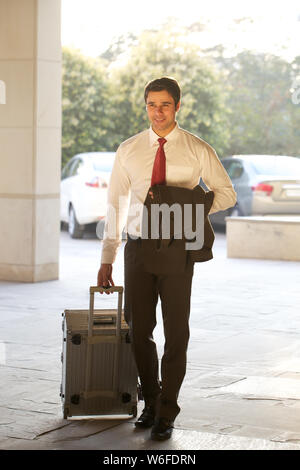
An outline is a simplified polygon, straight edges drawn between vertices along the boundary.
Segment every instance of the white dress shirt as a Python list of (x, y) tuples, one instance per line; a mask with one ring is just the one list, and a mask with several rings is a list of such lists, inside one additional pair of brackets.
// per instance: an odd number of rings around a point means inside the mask
[[(125, 226), (128, 233), (140, 237), (141, 217), (144, 203), (148, 190), (151, 185), (152, 170), (157, 150), (159, 145), (158, 136), (151, 127), (124, 141), (117, 150), (108, 190), (108, 210), (106, 220), (101, 262), (110, 264), (114, 262), (121, 242), (122, 231)], [(176, 121), (176, 127), (164, 138), (168, 141), (163, 145), (166, 157), (166, 185), (177, 186), (192, 189), (198, 185), (201, 177), (208, 188), (214, 192), (214, 200), (209, 214), (234, 206), (236, 202), (236, 195), (229, 177), (213, 148), (204, 140), (179, 127)]]

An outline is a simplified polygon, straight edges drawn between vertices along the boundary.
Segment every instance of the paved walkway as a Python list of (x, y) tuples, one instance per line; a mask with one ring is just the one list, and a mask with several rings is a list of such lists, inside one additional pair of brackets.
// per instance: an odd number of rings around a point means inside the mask
[[(101, 243), (91, 235), (82, 240), (71, 240), (65, 232), (61, 232), (60, 280), (33, 284), (0, 282), (0, 449), (180, 449), (184, 450), (207, 449), (300, 449), (300, 321), (299, 308), (300, 262), (230, 259), (226, 258), (226, 236), (217, 232), (213, 260), (195, 265), (191, 317), (191, 331), (187, 372), (180, 396), (181, 412), (176, 421), (172, 440), (162, 443), (150, 441), (150, 431), (136, 431), (133, 419), (75, 419), (63, 420), (59, 395), (61, 378), (61, 312), (67, 308), (88, 308), (88, 286), (95, 285), (101, 250)], [(114, 270), (115, 285), (123, 283), (123, 267), (122, 246)], [(155, 335), (160, 355), (163, 348), (162, 318), (159, 312)], [(99, 308), (115, 308), (115, 296), (98, 296)]]

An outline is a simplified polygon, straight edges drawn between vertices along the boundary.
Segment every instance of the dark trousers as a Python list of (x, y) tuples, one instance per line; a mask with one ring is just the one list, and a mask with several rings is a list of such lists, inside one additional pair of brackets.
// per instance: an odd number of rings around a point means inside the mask
[[(190, 298), (193, 272), (193, 262), (187, 260), (185, 268), (180, 272), (174, 270), (168, 274), (160, 274), (157, 270), (153, 273), (145, 268), (141, 246), (141, 239), (133, 240), (129, 238), (125, 247), (125, 318), (130, 328), (133, 351), (141, 383), (143, 396), (146, 404), (152, 404), (156, 406), (158, 416), (174, 420), (180, 411), (177, 401), (180, 388), (186, 372), (186, 355), (189, 337)], [(161, 387), (159, 382), (158, 367), (158, 359), (156, 347), (152, 334), (156, 323), (156, 308), (158, 299), (160, 295), (165, 339), (164, 352), (161, 362)]]

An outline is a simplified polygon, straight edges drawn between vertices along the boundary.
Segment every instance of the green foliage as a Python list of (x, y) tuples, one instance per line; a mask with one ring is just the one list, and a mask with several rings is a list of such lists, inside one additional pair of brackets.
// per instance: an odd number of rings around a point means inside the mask
[(228, 153), (233, 154), (246, 153), (299, 155), (300, 151), (299, 131), (300, 123), (300, 108), (293, 104), (290, 90), (292, 83), (292, 66), (280, 57), (268, 54), (255, 54), (249, 51), (245, 51), (223, 64), (228, 76), (226, 83), (226, 88), (228, 92), (226, 103), (231, 112), (231, 122), (230, 126), (231, 142), (228, 148)]
[(137, 133), (149, 126), (145, 109), (144, 94), (144, 88), (148, 81), (163, 76), (172, 76), (178, 80), (182, 89), (182, 101), (181, 108), (177, 115), (180, 126), (208, 141), (221, 154), (225, 149), (230, 137), (228, 130), (228, 114), (225, 107), (221, 73), (212, 62), (200, 56), (199, 49), (183, 41), (179, 35), (175, 33), (170, 34), (165, 30), (161, 31), (146, 31), (142, 33), (137, 44), (132, 47), (128, 60), (124, 66), (114, 69), (112, 73), (112, 81), (115, 87), (114, 100), (114, 108), (118, 110), (118, 115), (114, 118), (118, 121), (119, 141)]
[(110, 88), (105, 68), (101, 61), (84, 57), (77, 51), (63, 48), (63, 76), (62, 99), (63, 116), (62, 125), (62, 166), (75, 154), (81, 152), (111, 150), (109, 135), (113, 128), (110, 118)]
[[(225, 58), (223, 45), (204, 50), (187, 40), (188, 31), (178, 28), (175, 22), (170, 21), (159, 30), (144, 31), (139, 37), (129, 34), (118, 37), (98, 59), (85, 58), (77, 51), (63, 48), (63, 129), (62, 144), (63, 164), (76, 153), (91, 151), (114, 151), (123, 140), (149, 127), (144, 100), (144, 87), (148, 81), (163, 76), (172, 76), (178, 80), (182, 89), (182, 104), (177, 116), (179, 125), (210, 143), (221, 157), (231, 154), (246, 153), (300, 155), (300, 106), (292, 102), (292, 84), (294, 79), (300, 76), (300, 55), (291, 64), (276, 56), (245, 51), (231, 58)], [(205, 26), (195, 23), (192, 31), (204, 30)]]

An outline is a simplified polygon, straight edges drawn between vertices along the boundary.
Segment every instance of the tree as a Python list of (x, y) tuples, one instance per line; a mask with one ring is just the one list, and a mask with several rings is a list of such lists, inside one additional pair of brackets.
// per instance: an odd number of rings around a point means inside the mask
[(292, 101), (293, 87), (300, 76), (300, 56), (296, 57), (291, 64), (277, 56), (249, 51), (244, 51), (233, 57), (226, 57), (223, 45), (204, 50), (188, 41), (187, 37), (205, 29), (205, 24), (195, 23), (189, 28), (178, 26), (177, 22), (171, 19), (159, 30), (147, 30), (136, 36), (128, 33), (116, 39), (98, 59), (85, 58), (77, 51), (63, 48), (63, 130), (62, 143), (63, 165), (74, 153), (93, 151), (115, 151), (121, 142), (149, 126), (144, 100), (144, 87), (149, 80), (163, 76), (172, 76), (179, 81), (183, 94), (181, 108), (177, 116), (179, 125), (210, 143), (216, 150), (220, 157), (232, 154), (259, 153), (300, 155), (300, 105)]
[[(231, 58), (224, 58), (222, 46), (214, 49), (215, 62), (225, 71), (227, 77), (224, 86), (227, 95), (226, 104), (231, 113), (230, 126), (231, 140), (227, 150), (228, 154), (243, 154), (247, 153), (299, 155), (300, 141), (299, 137), (300, 119), (300, 107), (293, 104), (290, 91), (293, 79), (297, 69), (297, 59), (291, 64), (279, 57), (274, 55), (244, 51)], [(214, 51), (210, 50), (210, 54)]]
[(100, 59), (93, 59), (85, 57), (75, 50), (64, 48), (63, 53), (62, 104), (63, 109), (62, 130), (62, 166), (75, 154), (82, 152), (111, 150), (110, 134), (113, 127), (110, 117), (110, 87), (104, 65)]
[(171, 31), (167, 25), (159, 31), (145, 31), (139, 36), (138, 40), (131, 48), (129, 58), (125, 65), (112, 67), (110, 77), (115, 89), (112, 97), (113, 109), (113, 120), (115, 124), (115, 143), (120, 142), (146, 128), (148, 124), (144, 100), (144, 87), (149, 80), (163, 76), (172, 76), (178, 80), (183, 91), (182, 107), (178, 114), (179, 125), (207, 140), (221, 155), (229, 144), (228, 115), (224, 100), (225, 96), (222, 89), (222, 74), (208, 58), (201, 57), (201, 49), (186, 42), (180, 37), (180, 31)]
[(290, 105), (291, 109), (290, 118), (290, 122), (289, 126), (291, 130), (292, 137), (289, 141), (291, 145), (290, 155), (296, 155), (300, 158), (300, 56), (296, 56), (293, 61), (291, 65), (292, 70), (291, 75), (291, 100), (292, 106)]

